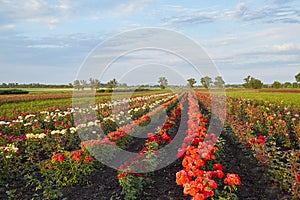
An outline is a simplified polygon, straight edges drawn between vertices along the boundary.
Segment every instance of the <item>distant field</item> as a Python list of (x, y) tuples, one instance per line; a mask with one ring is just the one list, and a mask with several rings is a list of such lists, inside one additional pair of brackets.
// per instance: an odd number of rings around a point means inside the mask
[(290, 92), (264, 92), (236, 91), (235, 92), (229, 91), (231, 92), (226, 92), (226, 95), (230, 97), (238, 98), (253, 99), (266, 101), (271, 102), (278, 102), (288, 106), (288, 105), (292, 105), (298, 110), (300, 110), (300, 93)]
[[(0, 95), (0, 116), (10, 117), (13, 116), (13, 111), (18, 112), (24, 112), (28, 113), (41, 111), (51, 107), (59, 108), (72, 106), (73, 88), (65, 88), (61, 89), (53, 88), (19, 88), (30, 92), (29, 94), (11, 95)], [(278, 90), (270, 89), (257, 90), (241, 89), (226, 89), (226, 95), (230, 97), (252, 99), (267, 101), (272, 102), (280, 102), (286, 105), (292, 105), (298, 110), (300, 110), (300, 89), (289, 89), (276, 89)], [(166, 91), (157, 90), (155, 91), (135, 92), (133, 96), (150, 94), (166, 92)], [(109, 98), (111, 95), (111, 93), (96, 93), (96, 102), (104, 98)], [(117, 95), (123, 97), (127, 96), (132, 92), (121, 92)], [(84, 96), (85, 94), (90, 92), (89, 87), (84, 91), (79, 93)], [(203, 92), (208, 92), (208, 90), (202, 89), (198, 89)]]
[[(17, 89), (26, 90), (24, 91), (29, 91), (29, 94), (51, 94), (55, 93), (55, 94), (59, 93), (66, 94), (66, 93), (69, 94), (73, 93), (73, 88), (15, 88)], [(8, 88), (0, 88), (0, 90), (5, 90)]]
[[(65, 89), (34, 89), (30, 90), (37, 93), (26, 94), (24, 95), (0, 95), (0, 116), (7, 117), (12, 117), (16, 115), (15, 113), (23, 112), (24, 113), (28, 113), (39, 112), (44, 110), (48, 108), (57, 108), (72, 107), (73, 95), (73, 90)], [(169, 92), (171, 92), (167, 90), (157, 90), (157, 91), (131, 92), (119, 92), (114, 94), (114, 98), (128, 97), (132, 97), (142, 95), (155, 94)], [(101, 101), (103, 99), (110, 99), (112, 94), (113, 93), (97, 93), (96, 95), (95, 102)], [(80, 92), (75, 96), (79, 96), (82, 99), (86, 98), (86, 94), (88, 90), (85, 92)], [(65, 91), (69, 91), (69, 93), (62, 93)]]

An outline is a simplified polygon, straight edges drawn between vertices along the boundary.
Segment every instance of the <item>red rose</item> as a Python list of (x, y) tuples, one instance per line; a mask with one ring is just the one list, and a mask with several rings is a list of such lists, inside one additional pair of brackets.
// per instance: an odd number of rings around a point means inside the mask
[(222, 172), (222, 164), (216, 163), (218, 164), (214, 164), (214, 169), (217, 170), (221, 170)]
[(84, 161), (84, 163), (91, 162), (92, 161), (92, 157), (90, 156), (85, 156)]
[(171, 137), (167, 134), (163, 134), (161, 137), (161, 139), (165, 142), (170, 142), (171, 141)]

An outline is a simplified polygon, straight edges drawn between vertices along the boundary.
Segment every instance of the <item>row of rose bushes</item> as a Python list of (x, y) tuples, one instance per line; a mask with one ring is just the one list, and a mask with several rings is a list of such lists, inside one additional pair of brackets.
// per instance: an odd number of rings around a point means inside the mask
[[(59, 188), (78, 184), (84, 181), (86, 176), (90, 174), (93, 169), (92, 158), (84, 146), (80, 145), (81, 139), (77, 133), (81, 128), (76, 126), (73, 116), (80, 111), (85, 112), (88, 110), (80, 109), (68, 109), (63, 111), (59, 110), (48, 110), (44, 112), (31, 114), (22, 114), (10, 120), (1, 121), (0, 126), (0, 162), (1, 166), (0, 173), (0, 178), (1, 190), (9, 192), (14, 190), (13, 186), (16, 180), (27, 182), (27, 187), (35, 187), (37, 191), (40, 190), (44, 193), (45, 198), (59, 198)], [(158, 95), (154, 97), (145, 98), (145, 102), (151, 99), (158, 104), (163, 104), (171, 99), (165, 95)], [(102, 128), (104, 121), (93, 117), (88, 119), (93, 121), (87, 122), (84, 127), (94, 126), (96, 120)], [(144, 123), (144, 118), (142, 117), (138, 120), (134, 120), (136, 125)], [(138, 106), (143, 99), (141, 96), (136, 101)], [(158, 106), (153, 103), (153, 107)]]
[(118, 177), (119, 183), (122, 188), (121, 194), (124, 198), (128, 200), (135, 199), (140, 195), (149, 178), (149, 175), (160, 167), (161, 162), (164, 162), (163, 156), (164, 158), (166, 156), (166, 152), (161, 151), (161, 147), (162, 148), (172, 142), (171, 135), (176, 133), (176, 128), (179, 121), (181, 117), (181, 108), (186, 98), (185, 96), (180, 99), (182, 100), (177, 99), (171, 104), (166, 108), (168, 110), (168, 114), (163, 121), (161, 125), (157, 127), (155, 133), (148, 133), (142, 149), (136, 154), (136, 156), (128, 159), (121, 165), (118, 171)]
[[(244, 148), (263, 166), (270, 182), (278, 184), (284, 193), (289, 195), (293, 198), (298, 199), (300, 192), (300, 123), (299, 112), (291, 107), (285, 105), (281, 103), (275, 103), (237, 98), (227, 98), (226, 108), (227, 112), (226, 121), (226, 125), (230, 127), (233, 131), (233, 135), (239, 143), (243, 144)], [(212, 100), (213, 95), (209, 95), (198, 92), (196, 95), (200, 100), (209, 104)]]
[[(222, 147), (222, 140), (219, 141), (214, 133), (208, 134), (206, 128), (208, 120), (201, 114), (198, 101), (192, 93), (189, 93), (188, 98), (188, 129), (181, 148), (178, 151), (178, 157), (182, 158), (182, 165), (183, 169), (176, 173), (176, 182), (183, 187), (183, 194), (191, 196), (193, 200), (201, 200), (210, 198), (227, 199), (234, 198), (237, 185), (242, 184), (238, 175), (229, 173), (225, 176), (221, 165), (218, 161), (219, 154)], [(204, 104), (208, 102), (205, 101)]]
[(242, 99), (236, 99), (228, 98), (228, 111), (227, 122), (234, 131), (235, 134), (238, 139), (245, 147), (251, 151), (254, 156), (265, 169), (269, 178), (269, 180), (279, 185), (283, 192), (292, 196), (292, 198), (299, 199), (300, 197), (300, 119), (299, 114), (297, 111), (290, 108), (279, 103), (271, 103), (259, 101)]

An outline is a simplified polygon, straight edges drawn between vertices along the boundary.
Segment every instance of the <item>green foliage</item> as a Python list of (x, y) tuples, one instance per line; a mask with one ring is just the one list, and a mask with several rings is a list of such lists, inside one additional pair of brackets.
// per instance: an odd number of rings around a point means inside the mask
[(74, 89), (80, 90), (79, 89), (81, 88), (80, 81), (79, 80), (75, 80), (73, 83), (73, 85)]
[(268, 104), (268, 102), (279, 103), (283, 104), (284, 106), (288, 106), (299, 111), (300, 111), (300, 106), (299, 101), (300, 97), (300, 93), (293, 93), (273, 92), (258, 92), (260, 93), (254, 92), (248, 92), (239, 91), (235, 92), (226, 92), (226, 95), (230, 97), (238, 98), (242, 98), (260, 101), (266, 101)]
[(42, 190), (45, 199), (56, 199), (62, 197), (62, 195), (60, 192), (60, 188), (69, 186), (73, 186), (84, 182), (86, 177), (92, 173), (93, 169), (93, 165), (91, 161), (91, 157), (85, 152), (78, 150), (78, 151), (59, 153), (54, 154), (51, 159), (46, 160), (39, 163), (37, 165), (41, 177), (39, 178), (31, 176), (27, 176), (32, 183), (32, 184), (36, 185), (36, 190)]
[(216, 78), (215, 76), (215, 80), (214, 83), (215, 87), (219, 88), (223, 88), (225, 83), (225, 82), (221, 76), (217, 76)]
[(212, 79), (210, 77), (206, 76), (202, 78), (201, 79), (200, 81), (204, 88), (209, 88), (211, 83), (212, 83)]
[(187, 80), (188, 83), (186, 84), (190, 87), (194, 87), (194, 85), (197, 81), (193, 78), (191, 78)]
[(100, 81), (97, 79), (90, 78), (89, 80), (90, 82), (89, 86), (90, 85), (91, 90), (94, 90), (100, 87), (101, 85)]
[(246, 88), (261, 89), (263, 85), (262, 81), (261, 81), (250, 76), (249, 76), (243, 79), (245, 80), (243, 81), (247, 82), (242, 85)]
[(274, 81), (272, 85), (273, 88), (280, 88), (281, 87), (281, 83), (277, 81)]
[(288, 82), (285, 82), (283, 85), (284, 88), (291, 88), (292, 87), (292, 83)]
[(105, 135), (106, 134), (107, 134), (116, 130), (117, 130), (118, 126), (116, 122), (110, 119), (107, 119), (102, 122), (101, 123), (101, 128)]
[(107, 83), (107, 86), (106, 84), (107, 88), (110, 88), (111, 89), (116, 87), (118, 83), (116, 79), (115, 78), (111, 80)]
[(17, 89), (7, 89), (5, 90), (0, 90), (0, 95), (15, 94), (27, 94), (30, 92), (28, 91)]
[[(121, 194), (124, 195), (124, 199), (127, 200), (133, 200), (137, 199), (137, 197), (141, 192), (142, 191), (144, 186), (146, 183), (146, 179), (138, 174), (126, 174), (123, 178), (119, 178), (119, 183), (122, 188), (122, 190)], [(121, 174), (125, 172), (120, 172), (119, 177)]]
[(160, 77), (158, 82), (160, 86), (161, 89), (165, 89), (166, 88), (168, 84), (168, 80), (164, 77)]
[(295, 74), (295, 78), (297, 82), (300, 82), (300, 74), (299, 72), (296, 76)]

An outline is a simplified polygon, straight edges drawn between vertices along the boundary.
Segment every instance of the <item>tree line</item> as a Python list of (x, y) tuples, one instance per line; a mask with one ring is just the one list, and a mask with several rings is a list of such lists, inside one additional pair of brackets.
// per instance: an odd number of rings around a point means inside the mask
[[(281, 83), (278, 81), (274, 81), (271, 85), (267, 85), (265, 84), (260, 80), (249, 75), (245, 78), (244, 79), (243, 78), (244, 82), (243, 84), (231, 85), (225, 85), (225, 82), (221, 76), (218, 76), (214, 78), (214, 82), (211, 77), (207, 76), (204, 77), (200, 79), (200, 82), (204, 88), (212, 88), (233, 87), (242, 87), (250, 89), (254, 89), (269, 88), (269, 87), (274, 88), (300, 88), (300, 73), (298, 73), (295, 77), (296, 82), (290, 83), (292, 82), (287, 82)], [(195, 87), (194, 86), (197, 82), (194, 78), (191, 78), (187, 79), (187, 86), (191, 87)], [(162, 78), (161, 76), (160, 81)]]
[(66, 84), (49, 84), (33, 83), (27, 83), (29, 84), (21, 83), (2, 83), (1, 85), (0, 83), (0, 88), (73, 88), (73, 87), (72, 83)]
[[(268, 87), (275, 88), (300, 88), (300, 73), (295, 75), (295, 82), (288, 82), (280, 83), (279, 81), (275, 81), (269, 85), (264, 84), (261, 80), (250, 76), (250, 75), (243, 79), (245, 83), (241, 84), (225, 84), (225, 82), (221, 76), (218, 76), (213, 79), (208, 76), (203, 77), (199, 80), (203, 88), (212, 88), (235, 87), (242, 87), (251, 89), (270, 88)], [(73, 88), (79, 90), (84, 90), (85, 88), (89, 88), (93, 90), (103, 87), (110, 89), (117, 87), (128, 87), (126, 83), (120, 83), (114, 78), (106, 83), (102, 83), (97, 79), (91, 78), (88, 80), (76, 80), (72, 83), (66, 84), (49, 84), (31, 83), (27, 84), (13, 83), (4, 83), (0, 84), (0, 88)], [(161, 89), (165, 89), (168, 85), (168, 81), (166, 77), (159, 77), (158, 84), (151, 87), (160, 87)], [(195, 78), (188, 78), (187, 81), (187, 87), (193, 87), (197, 82)], [(145, 86), (150, 87), (150, 84)], [(145, 85), (141, 85), (141, 87)]]

